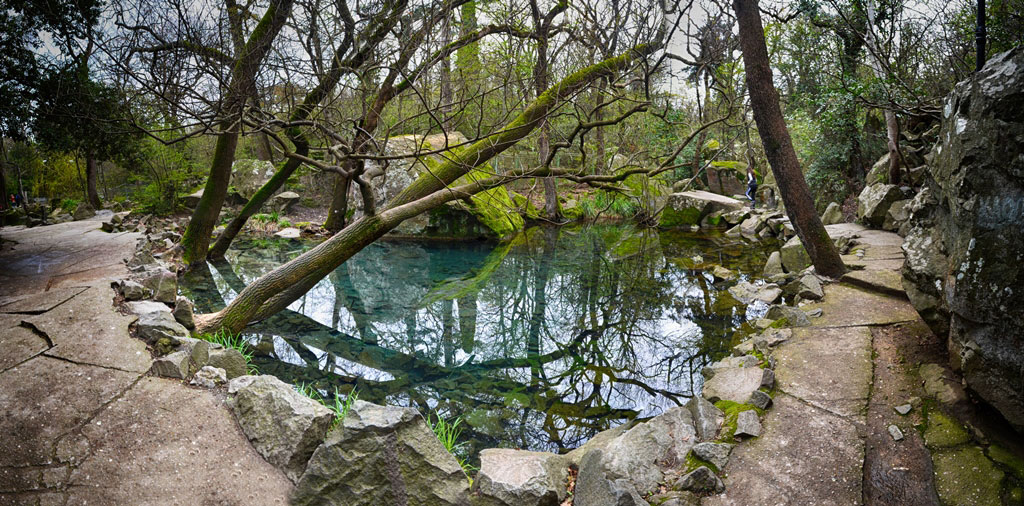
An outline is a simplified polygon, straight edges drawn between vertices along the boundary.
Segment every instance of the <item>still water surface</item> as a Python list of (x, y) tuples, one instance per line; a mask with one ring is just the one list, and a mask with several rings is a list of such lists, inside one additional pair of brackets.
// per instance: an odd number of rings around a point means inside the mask
[[(577, 447), (597, 433), (639, 417), (650, 417), (686, 401), (701, 385), (701, 367), (723, 356), (750, 327), (746, 322), (764, 314), (765, 306), (739, 304), (725, 290), (737, 281), (715, 281), (709, 270), (715, 263), (740, 272), (740, 279), (756, 280), (770, 249), (720, 235), (646, 230), (622, 226), (595, 226), (584, 228), (533, 228), (508, 243), (460, 242), (378, 242), (360, 252), (283, 312), (248, 328), (244, 335), (258, 350), (256, 362), (263, 374), (274, 374), (287, 382), (313, 384), (328, 397), (356, 389), (360, 399), (390, 405), (413, 406), (425, 413), (463, 419), (465, 451), (473, 461), (480, 448), (504, 447), (557, 451)], [(312, 246), (313, 242), (248, 240), (228, 252), (227, 260), (189, 278), (184, 286), (202, 311), (216, 309), (236, 296), (241, 287)]]

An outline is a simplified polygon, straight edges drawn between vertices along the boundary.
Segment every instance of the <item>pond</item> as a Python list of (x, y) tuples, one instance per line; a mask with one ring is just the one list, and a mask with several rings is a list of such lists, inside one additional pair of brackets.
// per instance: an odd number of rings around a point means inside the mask
[[(357, 389), (358, 398), (381, 404), (417, 407), (424, 415), (438, 413), (447, 419), (462, 418), (464, 451), (473, 461), (479, 450), (495, 446), (560, 452), (579, 446), (599, 432), (637, 418), (650, 417), (683, 403), (702, 386), (701, 367), (725, 355), (767, 309), (763, 304), (740, 304), (725, 290), (739, 280), (756, 280), (764, 264), (771, 245), (750, 243), (716, 234), (638, 229), (626, 226), (593, 226), (589, 227), (532, 228), (507, 243), (380, 241), (360, 252), (281, 313), (247, 328), (244, 335), (257, 350), (256, 363), (263, 374), (274, 374), (286, 382), (312, 384), (328, 398)], [(218, 309), (247, 283), (312, 246), (313, 242), (257, 240), (238, 242), (225, 261), (190, 276), (182, 285), (202, 312)], [(719, 264), (741, 274), (737, 281), (715, 281), (709, 270)]]

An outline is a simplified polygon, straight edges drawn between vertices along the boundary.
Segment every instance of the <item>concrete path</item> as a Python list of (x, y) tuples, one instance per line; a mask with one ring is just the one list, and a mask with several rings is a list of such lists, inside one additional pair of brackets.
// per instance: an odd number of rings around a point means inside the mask
[(919, 316), (906, 298), (899, 298), (892, 284), (900, 278), (898, 270), (902, 264), (901, 238), (895, 234), (867, 229), (853, 224), (830, 227), (830, 234), (844, 233), (857, 235), (851, 254), (844, 257), (847, 264), (861, 268), (839, 283), (827, 285), (823, 303), (803, 307), (806, 311), (820, 307), (823, 316), (811, 319), (814, 326), (794, 329), (793, 338), (775, 349), (777, 389), (774, 395), (774, 404), (765, 417), (762, 436), (741, 444), (735, 449), (725, 470), (727, 490), (725, 494), (704, 499), (705, 505), (801, 505), (862, 504), (865, 496), (862, 484), (864, 480), (865, 442), (868, 436), (867, 417), (874, 375), (872, 329), (920, 321)]
[(286, 504), (293, 485), (283, 474), (262, 459), (252, 448), (217, 394), (146, 374), (152, 361), (144, 343), (128, 336), (128, 328), (135, 318), (122, 315), (111, 305), (115, 294), (109, 280), (126, 274), (124, 261), (131, 256), (139, 234), (108, 234), (99, 230), (99, 219), (26, 229), (0, 229), (0, 287), (0, 471), (0, 504), (142, 504), (222, 505)]

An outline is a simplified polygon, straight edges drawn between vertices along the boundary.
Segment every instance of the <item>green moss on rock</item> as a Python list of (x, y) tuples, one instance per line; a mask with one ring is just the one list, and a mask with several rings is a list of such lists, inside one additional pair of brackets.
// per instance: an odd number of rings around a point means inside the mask
[(987, 453), (990, 459), (1003, 465), (1010, 469), (1015, 476), (1019, 479), (1024, 480), (1024, 459), (1012, 453), (1005, 448), (997, 444), (994, 444), (988, 447)]
[(665, 228), (669, 228), (695, 225), (699, 223), (701, 216), (701, 210), (694, 208), (686, 208), (679, 210), (669, 207), (665, 207), (662, 211), (659, 222), (659, 227)]
[(970, 436), (964, 428), (956, 421), (938, 410), (930, 410), (927, 415), (927, 426), (924, 432), (924, 437), (926, 445), (930, 448), (948, 448), (964, 444), (970, 441)]
[(1001, 506), (1000, 492), (1004, 474), (984, 454), (979, 447), (965, 446), (960, 448), (941, 450), (932, 455), (936, 489), (942, 504), (950, 505)]
[(722, 442), (735, 443), (734, 435), (737, 428), (737, 419), (739, 414), (744, 411), (752, 410), (756, 412), (759, 417), (763, 416), (764, 411), (752, 405), (746, 404), (742, 404), (732, 401), (723, 399), (713, 403), (717, 408), (723, 412), (724, 418), (722, 428), (719, 434), (718, 442)]

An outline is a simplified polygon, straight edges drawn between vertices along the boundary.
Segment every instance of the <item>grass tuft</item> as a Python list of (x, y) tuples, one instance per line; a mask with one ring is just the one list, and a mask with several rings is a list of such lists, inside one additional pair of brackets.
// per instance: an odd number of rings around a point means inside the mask
[(477, 470), (468, 461), (465, 442), (457, 442), (462, 430), (459, 426), (462, 421), (461, 417), (457, 417), (452, 421), (445, 420), (439, 413), (435, 411), (434, 417), (427, 415), (427, 422), (437, 438), (442, 444), (447, 451), (453, 455), (469, 479), (471, 472)]
[(335, 416), (329, 429), (332, 430), (343, 422), (355, 401), (358, 400), (358, 392), (355, 388), (347, 395), (342, 395), (335, 387), (333, 399), (330, 401), (325, 400), (316, 387), (314, 383), (308, 383), (303, 382), (294, 386), (295, 390), (299, 393), (319, 403), (334, 412)]
[(237, 351), (242, 355), (246, 362), (248, 374), (254, 375), (259, 373), (258, 367), (252, 362), (253, 356), (253, 351), (244, 338), (239, 334), (232, 334), (225, 329), (222, 329), (214, 334), (204, 333), (198, 335), (198, 339), (217, 344), (227, 349), (233, 349)]

